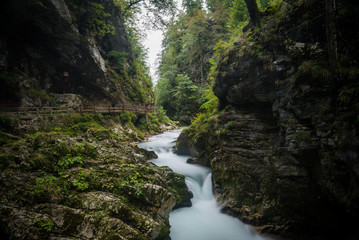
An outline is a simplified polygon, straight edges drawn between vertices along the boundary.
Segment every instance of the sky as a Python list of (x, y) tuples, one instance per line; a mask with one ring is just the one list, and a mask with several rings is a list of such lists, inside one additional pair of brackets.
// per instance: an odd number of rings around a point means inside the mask
[[(156, 76), (156, 69), (157, 71), (159, 57), (157, 56), (161, 54), (162, 47), (163, 33), (161, 30), (146, 30), (145, 28), (146, 37), (144, 41), (144, 45), (145, 47), (148, 51), (148, 65), (150, 68), (150, 74), (154, 85), (156, 84), (158, 80), (158, 76)], [(177, 8), (180, 9), (182, 8), (182, 0), (173, 0), (177, 3)]]
[(158, 66), (158, 56), (161, 52), (162, 48), (163, 33), (159, 30), (153, 31), (155, 30), (148, 30), (147, 35), (147, 36), (144, 42), (144, 46), (148, 49), (148, 65), (150, 68), (150, 73), (154, 86), (157, 81), (156, 71)]

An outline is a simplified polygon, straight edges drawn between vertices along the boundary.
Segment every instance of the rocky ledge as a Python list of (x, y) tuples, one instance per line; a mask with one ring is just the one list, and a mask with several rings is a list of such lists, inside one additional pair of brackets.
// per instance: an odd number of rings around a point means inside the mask
[[(139, 148), (130, 140), (135, 138), (130, 138), (132, 130), (125, 125), (115, 123), (111, 120), (105, 124), (100, 124), (104, 119), (99, 115), (80, 115), (78, 116), (59, 116), (57, 120), (58, 125), (52, 122), (50, 129), (46, 131), (39, 131), (34, 134), (30, 132), (15, 139), (10, 140), (0, 148), (1, 171), (0, 176), (0, 199), (1, 237), (15, 239), (129, 239), (167, 239), (169, 232), (169, 214), (174, 207), (182, 205), (190, 200), (183, 176), (173, 173), (169, 168), (160, 168), (148, 162), (148, 158), (156, 157), (154, 153)], [(98, 121), (93, 121), (96, 116)]]

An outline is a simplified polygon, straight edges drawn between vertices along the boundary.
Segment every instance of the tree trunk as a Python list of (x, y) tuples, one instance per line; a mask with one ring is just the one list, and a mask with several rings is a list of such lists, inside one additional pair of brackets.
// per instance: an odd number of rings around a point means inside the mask
[(260, 14), (258, 6), (256, 0), (244, 0), (246, 4), (250, 18), (249, 26), (247, 25), (246, 27), (254, 27), (258, 26), (260, 18)]
[(338, 58), (337, 47), (337, 43), (336, 22), (336, 4), (335, 0), (326, 0), (326, 4), (325, 8), (326, 12), (326, 29), (327, 39), (328, 51), (329, 63), (332, 70), (336, 73), (338, 73), (339, 63)]

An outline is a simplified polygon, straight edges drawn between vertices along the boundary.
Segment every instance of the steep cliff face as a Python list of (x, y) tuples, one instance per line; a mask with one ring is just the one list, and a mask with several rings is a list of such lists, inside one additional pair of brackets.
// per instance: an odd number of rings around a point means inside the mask
[[(82, 94), (86, 99), (107, 102), (114, 104), (125, 100), (126, 94), (123, 86), (128, 89), (125, 77), (116, 77), (111, 67), (117, 64), (115, 59), (111, 59), (109, 52), (119, 53), (126, 60), (124, 65), (132, 66), (132, 54), (120, 8), (114, 5), (114, 1), (71, 1), (55, 0), (47, 1), (41, 0), (9, 1), (1, 1), (0, 48), (1, 87), (2, 102), (19, 102), (22, 96), (15, 95), (16, 91), (11, 90), (16, 89), (22, 90), (30, 87), (53, 93), (69, 93)], [(143, 88), (150, 88), (147, 82), (143, 84)], [(133, 89), (134, 96), (138, 90)]]
[[(218, 66), (214, 90), (220, 101), (221, 114), (210, 124), (206, 133), (196, 134), (196, 141), (192, 143), (198, 152), (199, 158), (208, 158), (208, 164), (213, 168), (213, 178), (217, 197), (223, 204), (223, 210), (257, 226), (264, 232), (272, 232), (300, 239), (321, 239), (339, 237), (345, 239), (359, 235), (352, 223), (358, 216), (359, 189), (358, 152), (359, 147), (358, 128), (358, 86), (357, 50), (352, 39), (358, 32), (358, 27), (346, 24), (358, 14), (356, 3), (352, 1), (343, 1), (338, 4), (338, 8), (346, 11), (338, 15), (338, 27), (339, 31), (338, 50), (342, 67), (341, 73), (336, 75), (329, 65), (327, 54), (326, 19), (321, 10), (326, 6), (320, 1), (314, 1), (297, 7), (285, 3), (274, 16), (265, 17), (261, 29), (248, 34), (233, 45), (224, 55)], [(186, 134), (194, 137), (190, 127)], [(179, 144), (179, 149), (185, 145)]]

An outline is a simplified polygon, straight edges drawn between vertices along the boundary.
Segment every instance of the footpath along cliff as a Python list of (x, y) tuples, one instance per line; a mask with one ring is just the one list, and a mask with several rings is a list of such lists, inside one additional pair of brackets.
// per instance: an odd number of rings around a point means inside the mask
[(37, 114), (25, 120), (23, 116), (8, 112), (9, 107), (79, 106), (83, 104), (114, 106), (118, 104), (147, 105), (153, 103), (152, 83), (138, 51), (136, 38), (124, 23), (122, 9), (119, 1), (61, 0), (5, 0), (0, 2), (0, 107), (7, 107), (0, 115), (0, 239), (134, 239), (168, 239), (169, 229), (169, 214), (173, 208), (190, 204), (190, 197), (183, 177), (166, 168), (158, 168), (146, 160), (156, 157), (154, 153), (139, 149), (134, 142), (144, 140), (144, 135), (159, 133), (165, 125), (175, 126), (161, 111), (137, 114), (127, 111), (111, 115), (67, 113)]
[(337, 1), (337, 13), (335, 22), (337, 34), (336, 50), (338, 54), (337, 65), (333, 67), (328, 56), (328, 17), (323, 10), (326, 6), (324, 1), (288, 1), (275, 11), (268, 10), (262, 14), (260, 27), (250, 29), (241, 37), (224, 51), (217, 66), (213, 90), (219, 101), (219, 112), (202, 121), (201, 126), (193, 125), (183, 131), (177, 144), (177, 152), (188, 153), (194, 157), (192, 161), (212, 166), (215, 193), (224, 211), (256, 226), (259, 231), (272, 233), (295, 239), (354, 239), (359, 235), (354, 223), (358, 218), (359, 208), (359, 164), (358, 157), (359, 141), (358, 134), (359, 118), (358, 51), (357, 46), (358, 26), (353, 22), (358, 22), (358, 4), (354, 1)]

